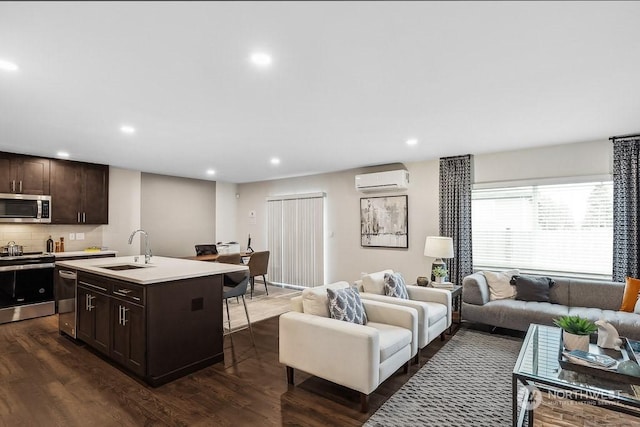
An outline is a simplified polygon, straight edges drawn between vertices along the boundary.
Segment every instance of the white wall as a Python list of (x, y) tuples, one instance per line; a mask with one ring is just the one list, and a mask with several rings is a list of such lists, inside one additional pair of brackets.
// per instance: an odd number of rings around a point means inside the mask
[(246, 239), (238, 235), (237, 228), (238, 219), (237, 216), (237, 184), (233, 183), (226, 183), (217, 181), (216, 184), (216, 194), (215, 192), (216, 201), (215, 236), (216, 240), (210, 243), (214, 243), (218, 241), (225, 242), (235, 241), (242, 242), (246, 245)]
[(103, 234), (102, 243), (110, 249), (118, 251), (118, 256), (123, 256), (140, 254), (140, 240), (135, 238), (130, 246), (127, 242), (132, 231), (140, 228), (141, 198), (141, 172), (137, 171), (110, 167), (109, 174), (109, 224), (102, 227)]
[[(359, 199), (366, 196), (354, 190), (354, 178), (356, 174), (399, 168), (398, 165), (381, 168), (356, 169), (334, 173), (238, 185), (238, 232), (241, 236), (251, 233), (253, 250), (266, 249), (266, 200), (267, 196), (302, 193), (323, 192), (327, 194), (325, 202), (325, 257), (326, 263), (325, 282), (341, 280), (353, 281), (359, 278), (361, 272), (369, 272), (389, 268), (402, 272), (408, 282), (413, 282), (418, 275), (429, 275), (432, 260), (423, 256), (426, 235), (438, 235), (439, 225), (439, 159), (427, 161), (404, 163), (410, 174), (410, 187), (406, 193), (386, 193), (388, 194), (408, 194), (409, 222), (409, 249), (361, 248), (359, 238), (360, 227), (359, 212)], [(474, 182), (491, 182), (571, 176), (611, 174), (612, 148), (608, 141), (590, 142), (480, 155), (474, 157)], [(256, 224), (249, 224), (248, 212), (255, 209), (257, 216)]]
[(195, 244), (215, 242), (216, 192), (216, 183), (211, 181), (182, 178), (146, 173), (142, 173), (141, 186), (141, 227), (149, 234), (151, 247), (154, 255), (181, 257), (195, 255)]

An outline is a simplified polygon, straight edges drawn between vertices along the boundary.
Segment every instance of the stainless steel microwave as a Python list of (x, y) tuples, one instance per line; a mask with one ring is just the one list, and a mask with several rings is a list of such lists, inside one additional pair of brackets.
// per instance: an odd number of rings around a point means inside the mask
[(0, 222), (5, 223), (51, 223), (51, 196), (45, 195), (32, 195), (20, 194), (0, 193)]

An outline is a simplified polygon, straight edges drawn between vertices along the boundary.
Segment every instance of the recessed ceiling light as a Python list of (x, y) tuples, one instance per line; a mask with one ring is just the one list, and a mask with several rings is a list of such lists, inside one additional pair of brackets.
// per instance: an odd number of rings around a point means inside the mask
[(69, 157), (69, 153), (68, 152), (60, 151), (58, 153), (57, 151), (57, 156), (63, 158), (67, 158)]
[(264, 52), (253, 52), (250, 57), (250, 61), (255, 65), (261, 67), (267, 67), (271, 65), (272, 63), (272, 57), (268, 54)]
[(207, 175), (213, 175), (215, 174), (215, 170), (211, 169), (208, 169), (206, 172)]
[(280, 163), (280, 159), (278, 158), (273, 158), (270, 160), (271, 164), (275, 165), (279, 165)]
[(16, 64), (9, 61), (4, 60), (0, 60), (0, 70), (7, 71), (16, 71), (20, 68)]
[(126, 134), (134, 134), (136, 131), (137, 130), (133, 127), (128, 125), (124, 125), (120, 127), (121, 132), (125, 133)]
[(406, 142), (407, 145), (412, 146), (417, 145), (418, 141), (417, 139), (413, 138), (409, 139)]

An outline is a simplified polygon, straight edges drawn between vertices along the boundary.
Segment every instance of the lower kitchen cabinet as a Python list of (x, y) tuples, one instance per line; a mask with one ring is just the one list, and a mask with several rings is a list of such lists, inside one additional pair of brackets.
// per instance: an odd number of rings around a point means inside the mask
[(142, 376), (146, 373), (146, 361), (145, 357), (146, 345), (146, 331), (144, 307), (134, 304), (115, 299), (111, 299), (111, 314), (113, 321), (112, 325), (113, 331), (111, 343), (111, 358), (118, 363), (126, 367), (135, 373)]
[(106, 355), (110, 355), (110, 333), (111, 329), (110, 306), (110, 297), (104, 293), (89, 287), (78, 285), (77, 294), (77, 307), (78, 319), (77, 332), (78, 338), (82, 340), (95, 349)]

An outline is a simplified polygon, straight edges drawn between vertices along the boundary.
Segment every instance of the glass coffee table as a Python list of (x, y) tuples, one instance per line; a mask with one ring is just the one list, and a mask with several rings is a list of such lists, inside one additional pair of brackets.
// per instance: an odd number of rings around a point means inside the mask
[(640, 377), (637, 385), (614, 381), (582, 372), (577, 372), (565, 369), (560, 366), (559, 357), (562, 336), (560, 328), (531, 324), (525, 338), (512, 375), (512, 418), (514, 427), (522, 425), (526, 418), (529, 426), (533, 426), (533, 411), (542, 401), (542, 390), (552, 396), (581, 402), (640, 417)]

